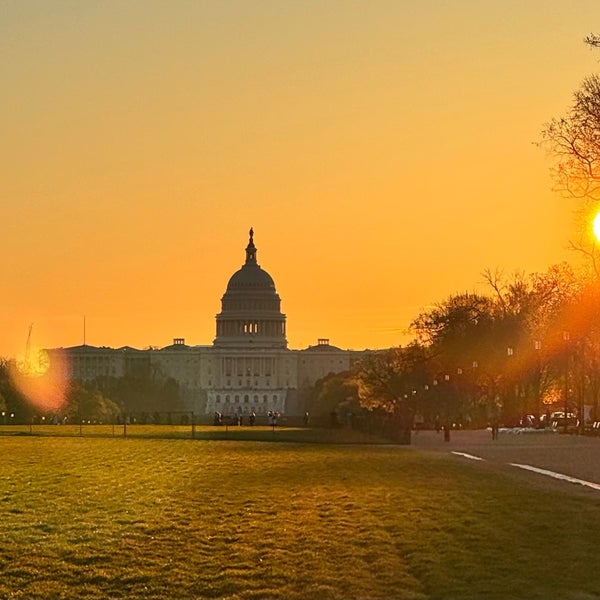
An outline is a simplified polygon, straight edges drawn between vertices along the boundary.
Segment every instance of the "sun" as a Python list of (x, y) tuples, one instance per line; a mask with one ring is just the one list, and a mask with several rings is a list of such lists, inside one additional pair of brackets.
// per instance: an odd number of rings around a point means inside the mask
[(594, 218), (593, 223), (593, 231), (596, 238), (596, 240), (600, 242), (600, 212), (598, 212)]

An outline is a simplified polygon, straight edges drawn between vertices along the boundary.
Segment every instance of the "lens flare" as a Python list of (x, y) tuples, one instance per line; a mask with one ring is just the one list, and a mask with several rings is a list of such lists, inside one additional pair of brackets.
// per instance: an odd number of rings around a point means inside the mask
[(600, 211), (595, 217), (593, 221), (593, 231), (596, 238), (596, 240), (600, 242)]
[(57, 412), (64, 406), (66, 400), (67, 384), (66, 362), (59, 356), (53, 357), (51, 363), (47, 352), (40, 351), (30, 358), (28, 357), (17, 359), (10, 370), (11, 381), (18, 390), (27, 400), (30, 404), (42, 413)]

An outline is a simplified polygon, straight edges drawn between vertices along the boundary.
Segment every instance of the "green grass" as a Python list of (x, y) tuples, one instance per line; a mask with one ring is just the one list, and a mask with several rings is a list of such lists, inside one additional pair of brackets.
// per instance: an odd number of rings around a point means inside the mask
[(364, 432), (357, 431), (347, 428), (313, 428), (278, 426), (274, 428), (270, 426), (214, 426), (196, 425), (192, 432), (192, 425), (106, 425), (86, 424), (82, 426), (75, 424), (61, 425), (22, 424), (18, 425), (0, 425), (0, 436), (19, 436), (24, 435), (60, 437), (117, 437), (213, 440), (278, 441), (314, 443), (390, 443), (389, 440)]
[(47, 599), (127, 598), (164, 599), (216, 598), (245, 599), (572, 598), (600, 598), (600, 561), (597, 550), (600, 515), (597, 498), (591, 493), (571, 495), (527, 486), (526, 479), (495, 472), (488, 466), (462, 461), (445, 454), (423, 453), (406, 448), (170, 439), (7, 436), (0, 438), (3, 451), (0, 472), (0, 598)]

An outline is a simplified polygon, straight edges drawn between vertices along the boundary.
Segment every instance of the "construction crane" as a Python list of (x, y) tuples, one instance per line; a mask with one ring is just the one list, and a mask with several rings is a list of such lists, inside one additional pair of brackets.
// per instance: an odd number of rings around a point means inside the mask
[(31, 369), (30, 350), (31, 352), (31, 337), (32, 333), (33, 323), (31, 323), (29, 327), (26, 345), (25, 351), (24, 362), (24, 369), (27, 374)]

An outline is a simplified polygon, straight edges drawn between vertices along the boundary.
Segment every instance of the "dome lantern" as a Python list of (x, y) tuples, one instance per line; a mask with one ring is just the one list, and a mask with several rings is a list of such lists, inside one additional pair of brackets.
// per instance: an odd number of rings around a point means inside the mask
[(256, 264), (256, 253), (257, 251), (253, 241), (253, 228), (251, 227), (249, 231), (249, 242), (246, 248), (246, 264)]

